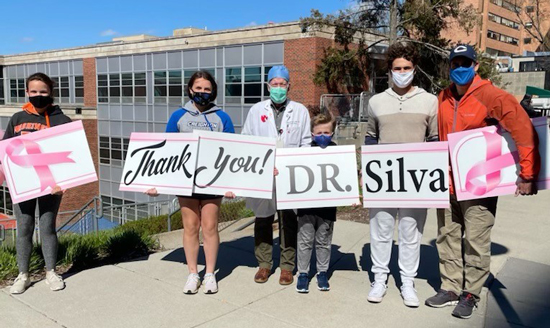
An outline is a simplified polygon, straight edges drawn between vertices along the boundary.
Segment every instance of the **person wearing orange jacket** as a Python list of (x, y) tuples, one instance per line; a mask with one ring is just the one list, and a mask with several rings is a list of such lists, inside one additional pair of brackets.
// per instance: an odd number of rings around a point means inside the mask
[[(515, 98), (510, 94), (496, 87), (488, 80), (484, 80), (476, 73), (479, 67), (475, 50), (469, 45), (458, 45), (450, 52), (450, 77), (453, 83), (439, 94), (438, 123), (440, 141), (446, 141), (448, 134), (498, 124), (510, 133), (518, 149), (521, 168), (517, 185), (516, 195), (533, 195), (537, 193), (536, 181), (540, 170), (540, 156), (538, 150), (538, 137), (528, 116)], [(438, 209), (437, 215), (438, 223), (438, 235), (436, 243), (439, 256), (439, 266), (442, 286), (436, 295), (427, 299), (425, 305), (433, 307), (441, 307), (455, 305), (452, 315), (461, 318), (469, 318), (479, 301), (482, 288), (490, 273), (490, 233), (495, 221), (497, 197), (491, 197), (473, 200), (457, 201), (454, 191), (453, 181), (451, 173), (450, 194), (450, 209)]]

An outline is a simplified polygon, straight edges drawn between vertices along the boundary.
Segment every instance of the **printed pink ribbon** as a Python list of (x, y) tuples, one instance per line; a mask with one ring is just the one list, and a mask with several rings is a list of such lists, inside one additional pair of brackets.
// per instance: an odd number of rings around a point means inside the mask
[[(501, 154), (502, 141), (502, 137), (496, 133), (482, 132), (487, 145), (486, 152), (486, 160), (475, 165), (470, 169), (466, 175), (466, 190), (474, 195), (479, 196), (486, 194), (496, 188), (501, 183), (501, 171), (502, 169), (516, 164), (519, 157), (517, 151), (505, 154)], [(476, 178), (486, 176), (486, 181), (485, 183)]]
[[(11, 161), (17, 165), (23, 167), (33, 167), (35, 170), (39, 178), (41, 187), (41, 191), (43, 191), (49, 186), (53, 188), (56, 184), (55, 180), (49, 168), (50, 165), (65, 163), (74, 163), (74, 160), (68, 157), (72, 152), (42, 153), (40, 147), (36, 142), (28, 140), (15, 139), (6, 146), (6, 154)], [(26, 149), (28, 155), (18, 155), (24, 149)]]

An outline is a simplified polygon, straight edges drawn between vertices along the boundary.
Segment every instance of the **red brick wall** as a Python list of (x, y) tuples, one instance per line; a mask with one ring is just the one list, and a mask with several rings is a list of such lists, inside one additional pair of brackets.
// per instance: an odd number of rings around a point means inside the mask
[(316, 86), (313, 82), (313, 76), (324, 55), (323, 49), (327, 48), (333, 44), (333, 40), (317, 37), (310, 37), (285, 41), (284, 50), (284, 64), (289, 69), (290, 75), (291, 88), (288, 96), (293, 100), (304, 104), (306, 107), (319, 106), (320, 102), (320, 97), (323, 93), (327, 93), (326, 87)]
[[(94, 197), (99, 195), (99, 183), (97, 180), (96, 182), (90, 183), (77, 187), (69, 189), (64, 194), (60, 208), (60, 212), (67, 211), (78, 210)], [(92, 157), (97, 173), (98, 171), (98, 147), (97, 124), (97, 120), (93, 119), (86, 119), (82, 121), (84, 127)]]
[(83, 58), (83, 68), (84, 90), (84, 106), (89, 107), (97, 107), (96, 78), (96, 63), (95, 58)]

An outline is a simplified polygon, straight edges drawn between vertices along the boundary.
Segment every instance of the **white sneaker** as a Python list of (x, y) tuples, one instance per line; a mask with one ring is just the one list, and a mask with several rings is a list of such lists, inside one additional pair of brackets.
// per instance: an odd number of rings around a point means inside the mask
[(386, 284), (378, 282), (373, 282), (371, 285), (371, 289), (368, 295), (367, 299), (369, 302), (376, 303), (380, 303), (383, 299), (386, 293), (387, 288)]
[(200, 282), (200, 278), (198, 274), (196, 273), (190, 273), (188, 277), (183, 292), (186, 294), (196, 294), (198, 291), (201, 283)]
[(419, 307), (420, 303), (420, 302), (417, 296), (417, 293), (413, 286), (408, 285), (404, 285), (400, 287), (401, 291), (401, 295), (403, 299), (404, 304), (409, 307)]
[(15, 279), (13, 284), (10, 289), (10, 293), (13, 294), (20, 294), (22, 293), (30, 286), (31, 282), (30, 277), (29, 279), (28, 273), (19, 273), (18, 277)]
[(218, 288), (216, 279), (214, 273), (208, 273), (204, 275), (203, 286), (203, 290), (205, 294), (213, 294), (218, 292)]
[(54, 270), (51, 270), (46, 272), (46, 284), (49, 285), (50, 289), (53, 291), (57, 291), (62, 290), (65, 288), (65, 284), (62, 278), (62, 277), (57, 274), (56, 274)]

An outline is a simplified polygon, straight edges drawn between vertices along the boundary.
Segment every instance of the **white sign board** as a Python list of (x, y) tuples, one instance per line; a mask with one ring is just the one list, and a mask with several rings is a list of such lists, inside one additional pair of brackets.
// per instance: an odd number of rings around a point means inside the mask
[(223, 195), (227, 192), (232, 192), (237, 196), (271, 199), (273, 187), (273, 173), (275, 157), (276, 138), (271, 138), (205, 131), (193, 131), (199, 138), (199, 151), (195, 175), (195, 181), (194, 192), (202, 194)]
[(130, 139), (119, 189), (125, 191), (143, 192), (155, 187), (159, 194), (179, 195), (187, 196), (192, 194), (193, 186), (193, 180), (198, 150), (198, 139), (193, 133), (132, 133)]
[(278, 148), (276, 156), (276, 167), (279, 173), (276, 178), (277, 209), (319, 208), (360, 204), (355, 146), (331, 146), (324, 149), (317, 147), (293, 148)]
[(447, 142), (430, 142), (428, 143), (415, 143), (362, 146), (363, 207), (374, 208), (449, 208), (449, 179), (448, 146)]
[[(453, 176), (455, 191), (458, 200), (465, 200), (490, 197), (509, 194), (514, 194), (517, 188), (518, 174), (520, 169), (519, 162), (519, 156), (516, 145), (509, 133), (495, 126), (481, 128), (454, 133), (448, 135), (450, 149), (451, 165), (453, 169)], [(547, 158), (550, 150), (549, 137), (549, 131), (546, 117), (540, 117), (532, 120), (534, 127), (539, 139), (539, 151), (541, 158), (541, 169), (537, 181), (538, 189), (548, 189), (550, 182), (550, 163)]]
[(13, 203), (17, 203), (49, 194), (56, 185), (64, 189), (70, 188), (98, 180), (83, 126), (81, 121), (73, 122), (12, 138), (0, 142), (0, 158), (7, 183)]

